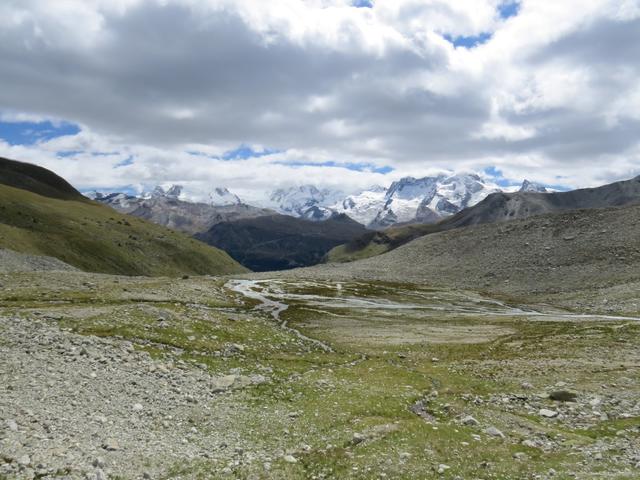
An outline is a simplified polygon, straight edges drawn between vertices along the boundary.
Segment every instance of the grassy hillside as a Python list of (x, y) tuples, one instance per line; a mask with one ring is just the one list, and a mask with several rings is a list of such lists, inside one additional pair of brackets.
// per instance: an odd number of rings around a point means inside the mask
[(87, 201), (77, 190), (61, 177), (46, 169), (32, 164), (21, 162), (0, 157), (0, 184), (22, 189), (47, 197), (62, 199), (72, 199), (82, 201)]
[[(24, 253), (54, 257), (80, 269), (93, 272), (133, 275), (229, 274), (246, 271), (225, 253), (181, 234), (136, 218), (120, 214), (109, 208), (79, 197), (65, 200), (58, 198), (60, 191), (55, 185), (61, 185), (54, 174), (43, 182), (31, 181), (28, 176), (22, 176), (22, 183), (36, 185), (45, 196), (22, 189), (7, 186), (6, 177), (0, 176), (6, 181), (0, 181), (0, 247)], [(56, 182), (53, 186), (46, 182), (52, 179)], [(73, 193), (67, 189), (68, 198), (73, 197)], [(13, 178), (21, 178), (16, 174)]]

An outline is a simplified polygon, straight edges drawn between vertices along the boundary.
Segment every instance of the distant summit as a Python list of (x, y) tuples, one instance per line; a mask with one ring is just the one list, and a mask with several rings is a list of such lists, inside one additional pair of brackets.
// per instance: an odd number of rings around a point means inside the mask
[(376, 229), (384, 228), (401, 223), (434, 223), (445, 217), (449, 216), (477, 203), (490, 194), (500, 191), (496, 185), (488, 183), (476, 174), (458, 174), (454, 175), (440, 174), (441, 175), (420, 178), (406, 177), (392, 184), (387, 191), (383, 199), (384, 203), (369, 226)]
[(187, 200), (183, 186), (179, 185), (160, 186), (139, 196), (134, 196), (119, 192), (110, 193), (90, 192), (84, 194), (94, 200), (109, 206), (122, 213), (130, 214), (170, 228), (193, 234), (205, 231), (218, 223), (275, 214), (274, 211), (244, 204), (239, 197), (225, 188), (215, 188), (208, 196), (208, 202), (192, 202)]
[(546, 187), (538, 183), (532, 182), (528, 180), (525, 179), (519, 191), (523, 192), (549, 193)]
[(213, 190), (209, 195), (209, 204), (216, 206), (225, 206), (238, 205), (243, 203), (240, 198), (236, 195), (232, 193), (226, 188), (222, 188), (218, 187)]
[(275, 209), (280, 213), (310, 220), (317, 221), (327, 220), (332, 217), (333, 211), (330, 206), (345, 197), (341, 191), (326, 189), (319, 189), (313, 185), (303, 185), (301, 186), (275, 190), (270, 196), (270, 206)]

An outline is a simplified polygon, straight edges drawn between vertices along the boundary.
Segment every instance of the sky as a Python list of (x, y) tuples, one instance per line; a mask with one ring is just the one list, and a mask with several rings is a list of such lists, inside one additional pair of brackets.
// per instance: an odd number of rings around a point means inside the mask
[(423, 176), (438, 172), (479, 172), (507, 185), (526, 179), (567, 188), (592, 186), (640, 175), (640, 0), (104, 0), (3, 0), (0, 4), (0, 156), (36, 163), (56, 171), (81, 189), (140, 191), (156, 184), (181, 183), (197, 197), (219, 186), (228, 187), (245, 199), (259, 201), (269, 190), (308, 183), (351, 192), (376, 184), (385, 185), (406, 175)]

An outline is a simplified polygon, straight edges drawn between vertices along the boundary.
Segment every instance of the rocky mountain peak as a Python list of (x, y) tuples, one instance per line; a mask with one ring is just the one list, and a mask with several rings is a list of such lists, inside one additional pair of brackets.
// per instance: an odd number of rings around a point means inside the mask
[(242, 203), (241, 199), (236, 195), (231, 192), (226, 188), (220, 187), (216, 187), (209, 195), (209, 204), (216, 206), (223, 206), (238, 205)]
[(525, 179), (519, 191), (522, 192), (528, 192), (547, 193), (548, 191), (546, 187), (538, 183), (532, 182), (526, 179)]

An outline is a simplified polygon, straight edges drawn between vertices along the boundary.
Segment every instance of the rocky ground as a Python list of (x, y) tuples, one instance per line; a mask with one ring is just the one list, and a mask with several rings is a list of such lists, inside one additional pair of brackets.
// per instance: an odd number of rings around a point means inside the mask
[(276, 321), (267, 310), (253, 310), (261, 302), (225, 288), (226, 280), (205, 277), (177, 279), (119, 277), (71, 272), (27, 272), (0, 275), (0, 478), (134, 479), (205, 478), (290, 479), (450, 478), (465, 479), (636, 478), (640, 477), (640, 321), (602, 317), (579, 318), (565, 308), (514, 305), (472, 292), (440, 290), (411, 284), (285, 280), (253, 285), (254, 292), (287, 307)]
[[(611, 300), (606, 291), (612, 289), (630, 301), (620, 302), (618, 307), (638, 311), (637, 285), (640, 280), (640, 247), (637, 240), (640, 236), (640, 206), (622, 208), (582, 210), (565, 213), (539, 216), (498, 224), (482, 225), (427, 235), (385, 254), (346, 264), (327, 264), (280, 274), (285, 278), (315, 278), (319, 279), (408, 282), (442, 288), (468, 289), (510, 295), (525, 303), (533, 298), (544, 300), (553, 295), (560, 301), (568, 294), (577, 299), (576, 293), (584, 292), (582, 304), (591, 304), (594, 297), (600, 301)], [(604, 311), (616, 306), (603, 304)]]
[(51, 257), (31, 255), (19, 253), (11, 250), (0, 248), (0, 272), (36, 271), (72, 271), (77, 269), (55, 258)]

